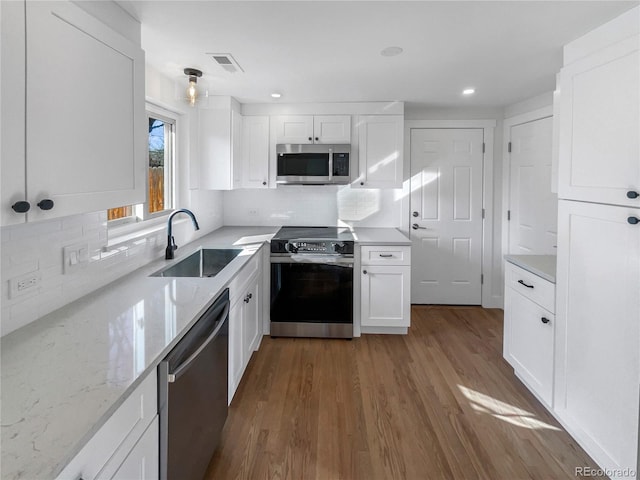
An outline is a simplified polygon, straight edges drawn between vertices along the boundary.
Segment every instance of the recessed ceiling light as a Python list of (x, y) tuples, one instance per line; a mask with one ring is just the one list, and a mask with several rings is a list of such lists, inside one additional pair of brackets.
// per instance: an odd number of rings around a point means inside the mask
[(281, 98), (282, 95), (280, 93), (274, 92), (275, 93), (271, 93), (271, 97), (275, 99), (280, 98)]
[(471, 95), (475, 93), (475, 89), (473, 88), (466, 88), (468, 89), (464, 89), (462, 93), (464, 94), (462, 95)]
[(384, 49), (380, 52), (381, 55), (387, 57), (396, 56), (402, 53), (403, 49), (400, 47), (395, 46), (391, 46)]

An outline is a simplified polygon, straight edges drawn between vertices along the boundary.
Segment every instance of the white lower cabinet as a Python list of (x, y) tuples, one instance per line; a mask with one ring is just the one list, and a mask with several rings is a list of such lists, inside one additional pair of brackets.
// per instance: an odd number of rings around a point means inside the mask
[[(504, 357), (514, 368), (515, 373), (540, 400), (550, 408), (552, 404), (555, 314), (544, 307), (549, 305), (553, 308), (553, 300), (554, 284), (534, 275), (519, 267), (507, 263), (507, 284), (505, 288), (504, 327)], [(514, 284), (520, 289), (515, 288), (508, 279), (519, 279), (523, 282)], [(536, 297), (537, 291), (545, 291), (545, 297)], [(536, 277), (536, 281), (530, 281), (530, 277)]]
[[(155, 368), (130, 395), (58, 476), (57, 480), (75, 480), (80, 478), (84, 480), (113, 478), (126, 480), (137, 479), (158, 480), (159, 438), (157, 424), (157, 373)], [(144, 476), (131, 475), (127, 472), (135, 471), (135, 465), (145, 465)]]
[(159, 451), (158, 447), (159, 429), (159, 420), (157, 415), (151, 424), (113, 476), (110, 478), (113, 480), (147, 480), (159, 478)]
[(262, 336), (262, 315), (263, 311), (262, 296), (262, 286), (263, 280), (261, 263), (262, 255), (258, 251), (230, 284), (231, 307), (229, 317), (229, 368), (228, 391), (228, 403), (230, 404), (237, 389), (253, 352), (258, 349)]
[(362, 246), (361, 252), (361, 328), (363, 333), (405, 333), (410, 324), (410, 246)]

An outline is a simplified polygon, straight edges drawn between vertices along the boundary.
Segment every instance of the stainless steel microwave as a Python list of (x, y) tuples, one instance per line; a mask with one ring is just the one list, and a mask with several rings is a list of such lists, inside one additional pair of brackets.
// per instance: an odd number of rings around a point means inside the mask
[(304, 144), (276, 144), (277, 163), (276, 184), (307, 184), (311, 185), (334, 184), (349, 184), (351, 180), (350, 175), (350, 145)]

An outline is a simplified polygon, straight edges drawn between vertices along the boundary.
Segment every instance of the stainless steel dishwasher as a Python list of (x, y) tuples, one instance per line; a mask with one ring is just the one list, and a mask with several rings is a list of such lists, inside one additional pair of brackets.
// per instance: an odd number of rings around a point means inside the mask
[(227, 417), (229, 290), (222, 293), (159, 365), (160, 457), (160, 480), (202, 480), (212, 456), (220, 440), (221, 432)]

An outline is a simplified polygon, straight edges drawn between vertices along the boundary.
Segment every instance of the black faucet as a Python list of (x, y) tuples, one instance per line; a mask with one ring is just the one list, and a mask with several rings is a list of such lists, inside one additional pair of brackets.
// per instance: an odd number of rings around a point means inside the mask
[(175, 211), (169, 216), (167, 224), (168, 234), (167, 241), (168, 239), (168, 244), (165, 253), (165, 259), (174, 259), (174, 251), (178, 248), (172, 235), (172, 221), (173, 217), (179, 213), (185, 213), (190, 216), (195, 230), (199, 230), (199, 226), (194, 214), (190, 210), (186, 209), (180, 209)]

